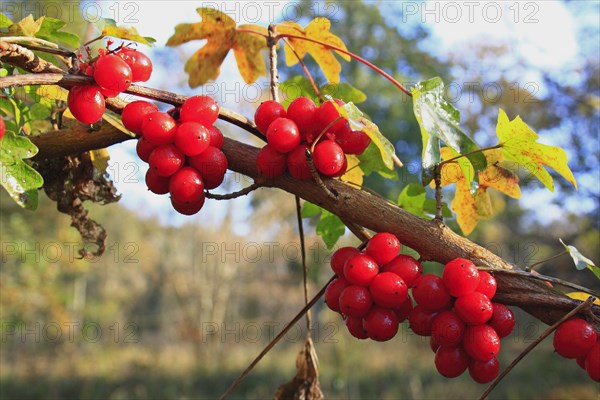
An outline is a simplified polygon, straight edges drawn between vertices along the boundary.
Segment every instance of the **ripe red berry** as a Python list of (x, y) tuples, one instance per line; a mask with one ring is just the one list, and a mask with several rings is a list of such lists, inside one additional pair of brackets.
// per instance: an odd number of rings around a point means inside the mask
[(206, 126), (210, 126), (217, 120), (219, 112), (219, 107), (215, 101), (211, 97), (204, 95), (197, 95), (189, 98), (184, 102), (180, 110), (180, 120), (182, 123), (191, 121), (200, 123)]
[(430, 336), (430, 347), (433, 352), (436, 353), (436, 352), (440, 347), (440, 345), (436, 340), (434, 336)]
[(148, 162), (151, 152), (158, 146), (153, 143), (152, 143), (147, 140), (143, 137), (143, 136), (138, 139), (136, 146), (136, 151), (138, 156), (142, 161), (147, 162)]
[(487, 361), (470, 360), (469, 365), (469, 373), (474, 380), (478, 383), (483, 384), (488, 383), (495, 379), (499, 375), (500, 365), (498, 359), (494, 357)]
[(454, 310), (466, 324), (473, 325), (477, 325), (486, 323), (490, 319), (493, 314), (493, 311), (491, 302), (484, 294), (477, 292), (471, 292), (457, 298), (454, 304)]
[(267, 130), (267, 142), (276, 150), (282, 153), (287, 153), (291, 151), (300, 144), (300, 133), (296, 124), (291, 119), (285, 118), (276, 118), (269, 126)]
[(293, 100), (288, 107), (287, 112), (287, 117), (295, 122), (301, 134), (302, 138), (305, 138), (307, 134), (314, 135), (316, 130), (316, 119), (315, 121), (317, 107), (311, 99), (307, 97), (302, 96)]
[(379, 272), (379, 267), (373, 258), (365, 254), (358, 254), (349, 258), (344, 265), (344, 277), (352, 284), (367, 287)]
[(204, 185), (200, 173), (195, 168), (189, 167), (183, 167), (170, 177), (169, 190), (172, 198), (179, 203), (193, 203), (197, 202), (204, 197)]
[(112, 54), (107, 54), (109, 55), (100, 56), (95, 63), (94, 80), (100, 87), (103, 95), (107, 97), (114, 97), (128, 88), (132, 81), (132, 71), (130, 67), (123, 59), (116, 55)]
[(585, 365), (586, 360), (587, 356), (587, 354), (584, 355), (576, 358), (576, 362), (578, 365), (578, 366), (584, 370), (586, 370)]
[(409, 288), (414, 286), (414, 284), (422, 274), (422, 265), (414, 258), (408, 255), (400, 254), (391, 261), (383, 266), (380, 270), (395, 273), (401, 277)]
[(451, 307), (451, 297), (441, 278), (433, 274), (426, 274), (421, 276), (414, 285), (412, 291), (413, 297), (417, 303), (426, 309), (433, 311), (440, 311)]
[(353, 256), (361, 253), (360, 250), (353, 247), (342, 247), (335, 251), (330, 260), (330, 265), (334, 273), (339, 277), (344, 277), (344, 266), (347, 260)]
[(557, 353), (566, 358), (576, 358), (585, 354), (596, 344), (597, 336), (594, 326), (583, 319), (579, 318), (573, 318), (564, 322), (556, 329), (553, 341), (554, 347)]
[(494, 329), (490, 326), (486, 324), (474, 325), (466, 327), (463, 338), (463, 346), (468, 355), (474, 359), (480, 361), (487, 361), (498, 355), (500, 348), (500, 339)]
[(325, 293), (325, 300), (326, 304), (332, 311), (337, 312), (341, 312), (339, 301), (340, 295), (343, 290), (349, 285), (348, 281), (342, 277), (338, 277), (331, 282), (327, 287)]
[(165, 194), (169, 192), (169, 185), (170, 177), (163, 177), (159, 176), (150, 168), (146, 173), (145, 178), (145, 182), (148, 189), (152, 192), (159, 195)]
[(143, 53), (134, 49), (124, 47), (116, 54), (125, 61), (130, 68), (132, 73), (132, 82), (145, 82), (149, 80), (153, 69), (151, 60)]
[(350, 334), (354, 337), (361, 340), (367, 339), (369, 337), (363, 323), (363, 318), (353, 317), (347, 316), (345, 319), (345, 324)]
[(461, 343), (465, 329), (465, 324), (454, 312), (447, 310), (441, 312), (432, 319), (432, 336), (439, 345), (444, 346), (457, 346)]
[(173, 144), (165, 144), (167, 145), (162, 145), (155, 148), (150, 155), (148, 162), (151, 168), (158, 176), (167, 177), (172, 175), (182, 167), (185, 161), (185, 157)]
[(459, 376), (467, 369), (469, 362), (469, 358), (465, 351), (460, 347), (446, 347), (442, 346), (437, 349), (434, 360), (437, 371), (443, 376), (447, 378), (454, 378)]
[(354, 285), (350, 285), (343, 289), (339, 298), (339, 305), (341, 312), (345, 315), (355, 317), (363, 317), (368, 313), (372, 306), (372, 298), (367, 288), (362, 286)]
[(142, 135), (149, 141), (157, 145), (162, 145), (172, 143), (177, 129), (177, 125), (174, 119), (167, 113), (157, 111), (146, 116), (142, 123)]
[[(333, 125), (328, 128), (327, 131), (335, 134), (338, 130), (342, 129), (347, 120), (343, 119), (339, 119), (340, 115), (330, 100), (322, 104), (316, 111), (315, 117), (316, 123), (318, 127), (319, 133), (326, 128), (329, 124), (333, 123)], [(342, 106), (346, 103), (339, 99), (333, 99), (338, 105)], [(332, 123), (337, 120), (338, 122)]]
[(206, 189), (213, 189), (219, 186), (224, 179), (225, 174), (228, 167), (228, 161), (224, 153), (220, 149), (210, 146), (200, 154), (192, 157), (188, 159), (190, 166), (194, 167), (201, 175)]
[(87, 85), (83, 86), (74, 86), (69, 91), (67, 101), (69, 109), (75, 118), (79, 121), (86, 124), (91, 124), (96, 122), (101, 119), (105, 109), (105, 100), (100, 91), (99, 87), (95, 85)]
[(406, 301), (408, 293), (408, 289), (402, 278), (391, 272), (381, 272), (373, 278), (369, 287), (374, 303), (382, 307), (397, 309)]
[(334, 177), (340, 177), (344, 175), (346, 173), (348, 164), (347, 159), (348, 158), (344, 155), (343, 159), (343, 163), (341, 168), (338, 172), (331, 176)]
[(150, 114), (158, 111), (157, 106), (146, 101), (135, 101), (127, 104), (124, 108), (121, 115), (122, 122), (127, 129), (138, 135), (142, 135), (142, 124), (145, 118)]
[(267, 144), (260, 151), (257, 157), (257, 161), (256, 162), (259, 173), (266, 178), (274, 178), (283, 174), (286, 169), (286, 156), (283, 154), (275, 150), (271, 145)]
[(443, 271), (442, 277), (446, 286), (449, 290), (452, 296), (457, 297), (475, 291), (479, 284), (480, 279), (478, 271), (474, 264), (470, 261), (462, 258), (457, 258), (447, 263)]
[(285, 118), (287, 114), (283, 106), (279, 103), (273, 100), (269, 100), (262, 103), (257, 109), (255, 113), (254, 120), (260, 132), (266, 135), (268, 128), (273, 121), (278, 118)]
[(479, 283), (475, 291), (485, 294), (490, 300), (495, 296), (497, 288), (497, 284), (495, 278), (491, 274), (486, 271), (478, 271), (480, 279)]
[(337, 142), (346, 154), (354, 154), (359, 155), (363, 153), (369, 145), (371, 141), (368, 135), (363, 132), (359, 131), (354, 131), (347, 122), (341, 129), (336, 132), (335, 137), (336, 142)]
[(289, 172), (295, 179), (302, 180), (308, 180), (312, 179), (312, 175), (306, 157), (306, 150), (308, 147), (307, 145), (302, 143), (295, 148), (287, 154), (287, 168)]
[(6, 130), (6, 128), (5, 124), (4, 119), (0, 118), (0, 141), (3, 138)]
[(400, 243), (396, 236), (390, 233), (385, 232), (381, 232), (374, 235), (368, 242), (365, 251), (369, 255), (380, 265), (384, 265), (392, 261), (398, 254), (400, 250)]
[(208, 126), (210, 142), (209, 145), (220, 149), (222, 148), (224, 141), (224, 137), (222, 133), (218, 128), (213, 125), (209, 125), (211, 126)]
[(210, 141), (209, 131), (202, 124), (195, 122), (185, 122), (178, 126), (174, 135), (174, 142), (175, 144), (181, 152), (188, 156), (197, 156), (208, 148)]
[(313, 154), (314, 165), (319, 172), (327, 176), (333, 176), (340, 172), (344, 166), (345, 158), (344, 152), (339, 145), (332, 140), (324, 140), (316, 145)]
[(170, 199), (172, 205), (175, 210), (181, 214), (189, 216), (198, 213), (202, 207), (206, 198), (202, 197), (199, 201), (191, 203), (184, 203), (178, 202), (172, 198)]
[(399, 323), (403, 322), (409, 318), (413, 310), (413, 303), (411, 297), (407, 295), (407, 297), (405, 301), (396, 309), (394, 309), (395, 312), (398, 317)]
[(409, 317), (409, 325), (412, 331), (416, 334), (420, 336), (431, 336), (432, 330), (432, 323), (433, 319), (438, 313), (438, 312), (426, 310), (426, 309), (419, 305), (416, 305), (413, 309)]
[(369, 338), (376, 341), (386, 341), (392, 339), (398, 331), (399, 324), (397, 315), (393, 310), (377, 306), (373, 306), (363, 320), (363, 324)]
[(499, 337), (503, 338), (509, 335), (512, 331), (515, 325), (515, 320), (514, 315), (510, 308), (502, 304), (498, 303), (492, 303), (493, 315), (487, 323), (495, 329)]
[(588, 352), (586, 357), (585, 364), (585, 368), (587, 372), (591, 379), (597, 382), (600, 382), (600, 342), (597, 342)]

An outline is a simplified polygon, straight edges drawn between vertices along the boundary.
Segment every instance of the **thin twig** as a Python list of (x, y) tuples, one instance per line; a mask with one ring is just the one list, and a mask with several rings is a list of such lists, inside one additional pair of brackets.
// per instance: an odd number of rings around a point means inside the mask
[(231, 393), (261, 360), (283, 337), (304, 315), (323, 295), (327, 287), (335, 278), (333, 275), (329, 280), (314, 297), (310, 300), (282, 330), (259, 354), (238, 377), (229, 387), (220, 398), (222, 400), (228, 397)]
[(341, 219), (342, 221), (355, 236), (361, 240), (361, 242), (366, 243), (372, 236), (368, 230), (367, 230), (363, 227), (358, 225), (353, 222), (343, 219)]
[(569, 252), (568, 250), (564, 250), (564, 251), (560, 253), (545, 259), (532, 264), (527, 267), (526, 268), (526, 269), (531, 270), (536, 266), (547, 262), (563, 256), (564, 255), (568, 254)]
[[(300, 198), (296, 194), (295, 198), (296, 208), (296, 213), (299, 232), (300, 241), (301, 249), (301, 255), (303, 274), (303, 285), (304, 291), (305, 305), (308, 304), (308, 270), (306, 260), (306, 254), (305, 239), (302, 219)], [(312, 324), (310, 311), (307, 311), (306, 316), (307, 332), (307, 336), (310, 337), (311, 333), (311, 326)]]
[(270, 87), (272, 99), (277, 102), (279, 102), (278, 86), (279, 84), (278, 80), (277, 63), (277, 51), (276, 47), (278, 39), (275, 36), (274, 29), (274, 25), (270, 24), (268, 28), (267, 46), (269, 47), (270, 74)]
[(434, 169), (435, 194), (435, 203), (436, 207), (434, 221), (439, 223), (443, 223), (443, 218), (442, 211), (443, 207), (442, 196), (441, 173), (441, 164), (437, 164)]
[(311, 153), (313, 153), (315, 149), (316, 145), (320, 140), (327, 132), (329, 129), (339, 121), (343, 120), (344, 118), (340, 115), (339, 117), (325, 126), (320, 133), (314, 140), (311, 145), (310, 148)]
[(542, 333), (539, 337), (520, 353), (510, 365), (506, 367), (503, 371), (492, 383), (481, 396), (479, 400), (484, 400), (508, 373), (532, 350), (543, 340), (548, 336), (562, 323), (576, 314), (585, 307), (589, 307), (595, 298), (590, 297), (557, 321)]
[(446, 164), (456, 161), (456, 160), (461, 158), (470, 156), (470, 155), (495, 149), (501, 148), (503, 144), (496, 144), (496, 145), (488, 147), (477, 149), (463, 154), (459, 154), (459, 155), (444, 161), (440, 162), (439, 165), (440, 167)]
[(283, 38), (284, 43), (286, 44), (293, 53), (297, 59), (315, 92), (316, 96), (322, 100), (321, 94), (313, 78), (304, 62), (295, 49), (287, 39)]
[(256, 182), (245, 188), (238, 191), (227, 194), (215, 194), (205, 191), (205, 197), (210, 199), (221, 200), (228, 200), (237, 198), (248, 194), (263, 186)]
[(337, 196), (326, 186), (316, 168), (314, 164), (312, 154), (308, 147), (305, 151), (305, 155), (309, 169), (313, 178), (318, 186), (332, 199), (336, 200)]

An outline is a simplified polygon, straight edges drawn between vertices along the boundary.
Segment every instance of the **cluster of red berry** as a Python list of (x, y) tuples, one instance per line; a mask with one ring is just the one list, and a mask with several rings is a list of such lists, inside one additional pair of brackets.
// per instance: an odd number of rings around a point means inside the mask
[(69, 109), (75, 118), (83, 123), (89, 124), (97, 122), (102, 116), (105, 110), (105, 98), (111, 98), (116, 96), (127, 89), (132, 82), (144, 82), (148, 80), (152, 72), (152, 64), (149, 58), (141, 52), (131, 48), (123, 46), (113, 52), (101, 48), (97, 57), (90, 61), (80, 64), (80, 70), (83, 74), (94, 77), (95, 84), (91, 85), (75, 86), (70, 89), (67, 100)]
[(556, 352), (565, 358), (576, 359), (577, 364), (588, 373), (591, 379), (600, 383), (600, 336), (596, 331), (593, 325), (580, 318), (572, 318), (559, 325), (554, 335), (553, 343)]
[(179, 122), (168, 113), (160, 112), (155, 105), (145, 101), (136, 101), (128, 104), (122, 111), (122, 121), (126, 128), (141, 136), (138, 140), (136, 149), (139, 158), (150, 165), (145, 177), (146, 184), (149, 190), (159, 195), (169, 193), (173, 208), (180, 213), (186, 215), (193, 215), (201, 209), (205, 200), (204, 189), (214, 189), (223, 182), (228, 165), (227, 158), (221, 150), (223, 143), (223, 135), (213, 124), (218, 117), (219, 107), (213, 99), (207, 96), (201, 95), (188, 98), (179, 109)]
[[(308, 180), (312, 177), (306, 157), (306, 150), (312, 145), (315, 140), (320, 140), (314, 148), (313, 159), (314, 165), (319, 172), (325, 176), (336, 177), (343, 175), (347, 168), (347, 161), (346, 154), (361, 155), (370, 143), (370, 139), (364, 132), (352, 130), (347, 120), (341, 117), (331, 100), (325, 102), (317, 107), (313, 101), (306, 97), (299, 97), (292, 101), (286, 111), (282, 105), (275, 101), (266, 101), (259, 106), (255, 114), (255, 122), (259, 130), (266, 135), (267, 143), (261, 150), (257, 159), (257, 168), (262, 175), (268, 178), (280, 176), (287, 170), (295, 178), (301, 180)], [(335, 98), (337, 105), (344, 105), (343, 101)]]

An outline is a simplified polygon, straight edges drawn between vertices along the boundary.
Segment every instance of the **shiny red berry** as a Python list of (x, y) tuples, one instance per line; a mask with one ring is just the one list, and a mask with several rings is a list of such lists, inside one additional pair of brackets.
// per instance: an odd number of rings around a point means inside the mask
[(600, 342), (597, 342), (588, 352), (586, 357), (585, 364), (585, 368), (587, 372), (591, 379), (597, 382), (600, 382)]
[(302, 137), (305, 138), (307, 134), (312, 135), (316, 134), (316, 115), (317, 107), (311, 99), (307, 97), (302, 96), (293, 100), (288, 107), (287, 112), (287, 117), (295, 122), (299, 129)]
[(204, 95), (197, 95), (189, 98), (184, 102), (180, 110), (180, 120), (182, 123), (191, 121), (200, 123), (206, 126), (210, 126), (217, 120), (219, 112), (219, 107), (215, 101), (211, 97)]
[(353, 256), (361, 253), (360, 250), (353, 247), (342, 247), (334, 252), (331, 258), (330, 263), (331, 268), (335, 274), (339, 277), (344, 277), (344, 266), (347, 260)]
[(336, 142), (337, 142), (346, 154), (352, 154), (359, 155), (363, 153), (369, 145), (371, 141), (368, 135), (361, 131), (354, 131), (347, 122), (341, 129), (336, 132), (335, 137)]
[(279, 103), (273, 100), (269, 100), (262, 103), (257, 109), (255, 113), (254, 119), (259, 131), (266, 135), (268, 128), (273, 121), (278, 118), (285, 118), (287, 114), (283, 106)]
[(409, 288), (413, 286), (416, 281), (422, 276), (422, 264), (409, 255), (400, 254), (391, 261), (383, 266), (380, 270), (395, 273), (401, 277)]
[(325, 293), (325, 301), (328, 308), (335, 312), (341, 312), (339, 301), (340, 295), (343, 290), (349, 285), (348, 281), (342, 277), (338, 277), (331, 282), (327, 287)]
[(485, 271), (478, 271), (480, 279), (479, 283), (475, 291), (485, 294), (490, 300), (495, 296), (497, 288), (497, 284), (495, 279), (489, 272)]
[(442, 346), (437, 349), (434, 360), (437, 371), (443, 376), (447, 378), (454, 378), (459, 376), (468, 368), (469, 358), (465, 351), (460, 347), (444, 347)]
[(286, 170), (286, 156), (283, 154), (275, 150), (271, 145), (267, 144), (262, 148), (258, 154), (256, 162), (258, 172), (263, 176), (267, 178), (274, 178), (283, 174)]
[(416, 334), (420, 336), (431, 336), (432, 330), (432, 326), (433, 318), (439, 313), (437, 312), (428, 310), (417, 304), (413, 309), (409, 317), (409, 325), (412, 331)]
[(127, 104), (123, 109), (121, 116), (122, 121), (125, 127), (132, 132), (138, 135), (142, 135), (142, 124), (145, 118), (150, 114), (158, 111), (157, 106), (146, 101), (135, 101)]
[(143, 53), (137, 50), (125, 47), (118, 52), (116, 54), (128, 64), (131, 69), (132, 75), (132, 82), (145, 82), (149, 80), (153, 68), (151, 60)]
[(379, 267), (373, 258), (365, 254), (358, 254), (349, 258), (344, 265), (344, 277), (352, 284), (367, 287), (379, 272)]
[(367, 332), (364, 327), (363, 318), (346, 316), (345, 320), (345, 324), (350, 334), (354, 337), (361, 340), (367, 339), (369, 337)]
[(178, 126), (174, 135), (174, 142), (175, 144), (181, 152), (188, 156), (195, 156), (200, 154), (208, 148), (210, 143), (210, 137), (209, 130), (199, 123), (195, 122), (185, 122)]
[(597, 336), (594, 326), (583, 319), (579, 318), (573, 318), (560, 324), (554, 334), (553, 344), (557, 353), (566, 358), (576, 358), (585, 354), (596, 344)]
[(426, 309), (433, 311), (438, 311), (450, 308), (451, 306), (451, 297), (441, 278), (433, 274), (426, 274), (421, 276), (413, 286), (412, 293), (414, 300), (420, 305)]
[(96, 122), (101, 119), (105, 109), (105, 100), (98, 86), (94, 85), (87, 85), (83, 86), (75, 86), (70, 89), (68, 94), (67, 101), (69, 109), (75, 118), (79, 121), (86, 124), (91, 124)]
[(492, 303), (493, 314), (489, 321), (486, 322), (495, 329), (499, 337), (503, 338), (509, 335), (512, 331), (515, 325), (515, 320), (514, 315), (510, 308), (505, 305), (498, 303)]
[(150, 142), (142, 136), (138, 140), (136, 146), (136, 151), (138, 156), (142, 161), (147, 162), (148, 162), (151, 152), (158, 146), (153, 143)]
[(299, 180), (308, 180), (312, 179), (312, 176), (308, 162), (306, 158), (306, 149), (308, 149), (307, 145), (302, 143), (295, 148), (287, 154), (287, 169), (292, 177)]
[(95, 81), (101, 89), (103, 95), (107, 97), (114, 97), (128, 88), (132, 81), (132, 72), (130, 67), (123, 59), (116, 55), (112, 54), (107, 54), (109, 55), (100, 56), (95, 64), (95, 70), (93, 76)]
[(210, 146), (208, 148), (198, 155), (190, 157), (188, 159), (190, 166), (194, 167), (201, 175), (206, 189), (213, 189), (219, 186), (224, 179), (225, 174), (228, 167), (228, 161), (224, 153), (220, 149)]
[(454, 304), (454, 310), (466, 324), (473, 325), (485, 324), (493, 315), (493, 310), (491, 301), (484, 294), (477, 292), (471, 292), (457, 298)]
[(410, 296), (407, 296), (406, 300), (399, 307), (393, 310), (395, 311), (397, 316), (400, 323), (408, 319), (410, 316), (413, 310), (413, 304), (412, 300)]
[[(338, 130), (342, 129), (347, 120), (341, 118), (339, 113), (333, 104), (331, 100), (330, 100), (323, 103), (316, 111), (315, 120), (318, 127), (319, 132), (325, 129), (328, 125), (332, 124), (327, 130), (327, 131), (335, 134)], [(339, 99), (333, 99), (338, 105), (342, 106), (346, 103)]]
[(474, 325), (466, 327), (463, 338), (463, 346), (468, 355), (472, 358), (479, 361), (487, 361), (498, 355), (500, 348), (500, 339), (494, 329), (490, 326), (486, 324)]
[(447, 263), (443, 271), (442, 277), (446, 286), (449, 290), (452, 296), (457, 297), (475, 291), (479, 284), (480, 280), (478, 271), (474, 264), (470, 261), (462, 258), (457, 258)]
[(189, 167), (183, 167), (170, 177), (169, 190), (172, 198), (176, 201), (182, 203), (196, 203), (204, 197), (204, 185), (200, 173), (195, 168)]
[(395, 312), (390, 309), (377, 306), (373, 306), (363, 320), (363, 325), (369, 338), (376, 341), (387, 341), (393, 338), (398, 331), (399, 325), (398, 318)]
[(171, 203), (174, 209), (181, 214), (189, 216), (198, 213), (202, 207), (206, 198), (202, 197), (200, 201), (189, 203), (185, 203), (177, 202), (175, 199), (171, 198)]
[(465, 324), (453, 311), (447, 310), (441, 312), (432, 319), (432, 336), (439, 345), (444, 346), (457, 346), (461, 343), (465, 329)]
[(469, 373), (473, 379), (478, 383), (483, 384), (488, 383), (492, 381), (498, 376), (500, 368), (500, 364), (497, 358), (494, 357), (487, 361), (470, 360), (469, 365)]
[(210, 146), (215, 147), (221, 149), (223, 146), (224, 141), (224, 137), (222, 133), (218, 128), (213, 125), (209, 125), (211, 126), (208, 126), (210, 142)]
[(146, 173), (145, 178), (145, 182), (148, 189), (152, 192), (159, 195), (165, 194), (169, 192), (169, 185), (170, 177), (162, 177), (158, 175), (150, 168)]
[(391, 272), (381, 272), (374, 277), (371, 282), (369, 287), (374, 303), (382, 307), (397, 309), (407, 300), (408, 289), (402, 278)]
[(345, 154), (339, 145), (332, 140), (325, 140), (318, 143), (315, 147), (313, 154), (314, 165), (319, 172), (327, 176), (333, 176), (339, 173), (343, 169), (345, 161)]
[(355, 317), (364, 317), (369, 311), (373, 304), (371, 295), (366, 287), (355, 285), (350, 285), (343, 289), (339, 298), (339, 305), (341, 312), (345, 315)]
[(177, 127), (175, 120), (168, 114), (163, 112), (153, 112), (155, 113), (148, 114), (142, 123), (142, 135), (150, 142), (159, 145), (169, 144), (173, 142)]
[(269, 126), (267, 130), (267, 141), (273, 148), (281, 153), (288, 153), (296, 148), (300, 143), (300, 133), (296, 124), (291, 119), (285, 118), (276, 118)]
[(365, 251), (369, 255), (380, 265), (384, 265), (392, 261), (398, 254), (400, 250), (400, 243), (396, 236), (390, 233), (385, 232), (381, 232), (374, 235), (368, 242)]
[(167, 177), (172, 175), (182, 167), (185, 161), (185, 157), (173, 144), (165, 144), (167, 145), (162, 145), (155, 148), (150, 155), (148, 162), (151, 168), (158, 176)]

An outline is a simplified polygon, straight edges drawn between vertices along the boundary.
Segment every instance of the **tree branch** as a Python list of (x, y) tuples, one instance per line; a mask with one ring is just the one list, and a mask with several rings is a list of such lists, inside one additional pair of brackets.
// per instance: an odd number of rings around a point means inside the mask
[(5, 41), (0, 41), (0, 61), (8, 63), (35, 73), (51, 72), (58, 73), (63, 73), (63, 70), (51, 63), (42, 59), (36, 55), (30, 50), (16, 44)]

